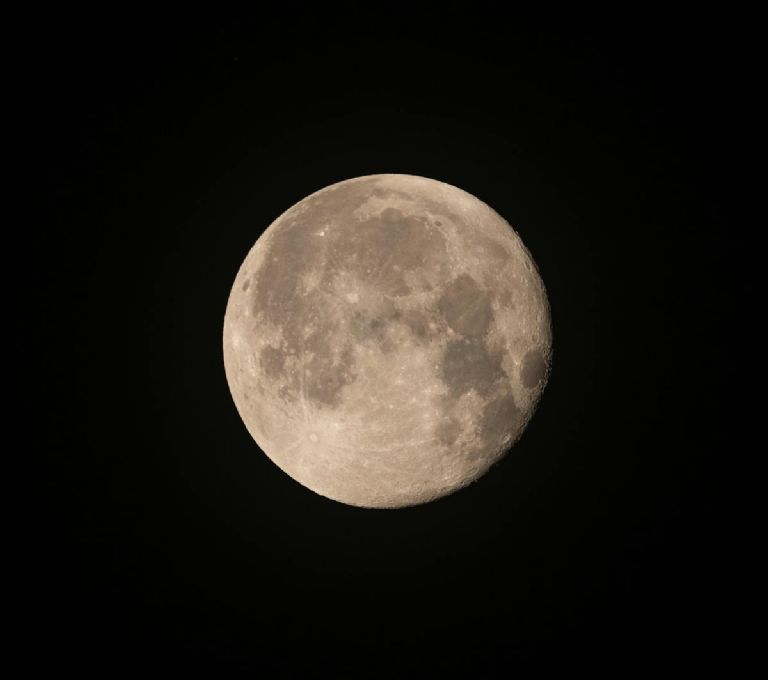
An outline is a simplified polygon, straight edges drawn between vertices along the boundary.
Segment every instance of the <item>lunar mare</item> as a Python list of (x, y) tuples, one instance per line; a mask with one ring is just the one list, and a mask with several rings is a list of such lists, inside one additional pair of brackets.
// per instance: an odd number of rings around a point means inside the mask
[(327, 187), (296, 203), (269, 226), (244, 259), (231, 289), (224, 320), (223, 345), (225, 372), (234, 403), (249, 433), (270, 459), (295, 480), (318, 494), (350, 505), (373, 508), (394, 508), (424, 503), (456, 491), (481, 477), (519, 439), (532, 415), (548, 379), (552, 353), (552, 332), (546, 290), (529, 252), (507, 222), (482, 201), (454, 186), (418, 176), (387, 174), (354, 178)]

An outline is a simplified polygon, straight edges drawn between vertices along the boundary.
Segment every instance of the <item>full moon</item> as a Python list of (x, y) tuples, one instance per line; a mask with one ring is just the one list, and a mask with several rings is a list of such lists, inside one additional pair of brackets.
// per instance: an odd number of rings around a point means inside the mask
[(475, 482), (507, 453), (526, 428), (549, 377), (552, 354), (552, 330), (546, 290), (531, 255), (510, 225), (485, 203), (455, 186), (423, 177), (383, 173), (341, 181), (311, 194), (280, 215), (264, 232), (242, 262), (231, 290), (224, 318), (223, 347), (225, 373), (234, 403), (249, 433), (269, 458), (293, 479), (318, 494), (349, 505), (370, 508), (396, 508), (429, 502)]

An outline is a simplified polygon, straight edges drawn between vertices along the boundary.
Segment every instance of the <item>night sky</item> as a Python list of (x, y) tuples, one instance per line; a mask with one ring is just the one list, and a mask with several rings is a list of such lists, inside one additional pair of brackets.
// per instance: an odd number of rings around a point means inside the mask
[[(41, 40), (38, 86), (48, 203), (55, 216), (33, 230), (33, 254), (47, 330), (31, 339), (46, 377), (43, 413), (32, 434), (44, 452), (43, 520), (34, 572), (36, 662), (110, 677), (118, 673), (239, 671), (253, 677), (512, 678), (521, 668), (704, 669), (716, 656), (718, 586), (713, 578), (721, 529), (710, 504), (718, 489), (710, 474), (723, 446), (718, 414), (726, 380), (718, 339), (729, 302), (719, 278), (735, 249), (726, 229), (721, 186), (728, 146), (722, 125), (731, 96), (725, 32), (718, 22), (629, 17), (585, 25), (523, 24), (473, 3), (418, 9), (394, 2), (364, 11), (352, 2), (319, 11), (289, 1), (265, 14), (185, 24), (121, 16), (51, 18)], [(553, 309), (554, 359), (552, 376), (530, 427), (505, 460), (467, 490), (424, 506), (391, 511), (362, 510), (327, 500), (301, 487), (270, 462), (246, 432), (228, 392), (220, 344), (228, 292), (244, 256), (264, 229), (294, 202), (336, 181), (374, 173), (412, 173), (454, 184), (486, 202), (514, 226), (538, 264)]]

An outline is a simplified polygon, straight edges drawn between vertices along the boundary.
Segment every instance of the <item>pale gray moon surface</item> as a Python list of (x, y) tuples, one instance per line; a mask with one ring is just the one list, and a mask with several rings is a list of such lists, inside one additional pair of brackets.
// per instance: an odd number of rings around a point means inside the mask
[(224, 321), (223, 344), (225, 371), (233, 400), (248, 431), (270, 459), (295, 480), (318, 494), (350, 505), (373, 508), (394, 508), (424, 503), (456, 491), (481, 477), (521, 436), (534, 411), (549, 376), (552, 353), (552, 331), (546, 290), (529, 252), (507, 222), (482, 201), (452, 185), (413, 175), (386, 174), (360, 177), (333, 184), (296, 203), (269, 226), (244, 259), (230, 293)]

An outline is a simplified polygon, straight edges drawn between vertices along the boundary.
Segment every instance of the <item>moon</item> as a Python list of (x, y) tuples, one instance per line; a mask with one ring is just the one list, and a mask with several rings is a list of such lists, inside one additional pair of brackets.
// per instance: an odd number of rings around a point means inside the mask
[(280, 215), (261, 235), (240, 266), (227, 302), (223, 331), (224, 368), (233, 401), (251, 437), (277, 466), (306, 488), (335, 501), (364, 508), (396, 508), (423, 504), (452, 493), (477, 480), (502, 458), (522, 434), (534, 412), (550, 375), (552, 355), (551, 315), (545, 288), (531, 255), (510, 225), (484, 202), (457, 187), (428, 178), (402, 174), (379, 174), (344, 180), (311, 194)]

